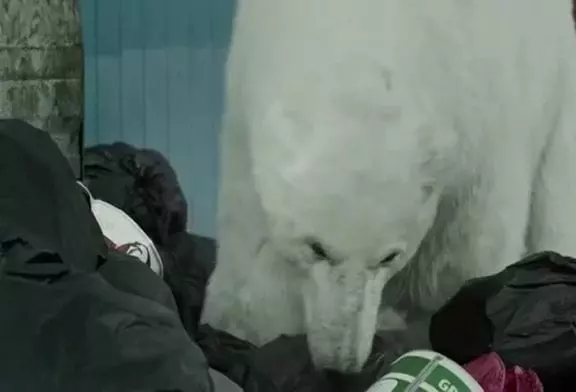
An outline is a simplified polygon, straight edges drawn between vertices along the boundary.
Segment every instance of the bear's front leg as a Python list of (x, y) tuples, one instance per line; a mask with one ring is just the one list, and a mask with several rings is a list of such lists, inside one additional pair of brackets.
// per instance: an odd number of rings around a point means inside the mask
[(507, 160), (504, 152), (502, 158), (493, 155), (469, 182), (447, 190), (440, 203), (435, 223), (413, 260), (386, 286), (383, 292), (382, 315), (379, 330), (398, 329), (388, 324), (384, 312), (389, 312), (387, 308), (392, 307), (400, 314), (406, 315), (407, 328), (410, 328), (410, 320), (415, 319), (422, 325), (422, 319), (430, 316), (452, 297), (467, 280), (496, 273), (520, 259), (525, 253), (525, 236), (530, 207), (532, 178), (530, 156), (517, 153)]
[[(572, 59), (569, 69), (570, 83), (563, 83), (564, 91), (560, 91), (563, 97), (559, 120), (550, 135), (545, 149), (542, 154), (534, 187), (530, 223), (527, 245), (529, 253), (551, 250), (570, 257), (576, 257), (576, 79), (572, 71), (576, 65), (576, 59)], [(576, 50), (573, 44), (571, 51)]]
[[(456, 293), (467, 280), (496, 273), (522, 258), (525, 248), (525, 234), (529, 211), (531, 192), (531, 175), (527, 158), (523, 160), (516, 155), (518, 161), (499, 166), (496, 159), (493, 165), (483, 171), (483, 176), (447, 195), (440, 205), (436, 223), (411, 263), (384, 288), (378, 328), (378, 336), (384, 347), (383, 352), (375, 353), (375, 358), (380, 360), (380, 366), (386, 367), (390, 362), (407, 351), (429, 348), (428, 327), (431, 316)], [(404, 316), (404, 324), (398, 322), (398, 315)]]

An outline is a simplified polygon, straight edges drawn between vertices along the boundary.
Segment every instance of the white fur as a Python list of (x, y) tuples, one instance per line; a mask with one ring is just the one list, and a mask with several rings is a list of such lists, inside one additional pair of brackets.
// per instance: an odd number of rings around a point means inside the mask
[[(204, 321), (261, 345), (281, 334), (306, 333), (316, 365), (347, 371), (358, 370), (366, 360), (375, 330), (399, 324), (397, 314), (413, 308), (434, 311), (467, 279), (494, 273), (520, 258), (526, 252), (550, 249), (576, 256), (576, 166), (576, 48), (570, 0), (240, 0), (228, 66), (227, 107), (222, 138), (222, 170), (218, 264), (208, 289)], [(322, 243), (331, 260), (319, 260), (311, 250), (310, 241)], [(396, 260), (384, 265), (378, 263), (393, 250), (402, 252)]]

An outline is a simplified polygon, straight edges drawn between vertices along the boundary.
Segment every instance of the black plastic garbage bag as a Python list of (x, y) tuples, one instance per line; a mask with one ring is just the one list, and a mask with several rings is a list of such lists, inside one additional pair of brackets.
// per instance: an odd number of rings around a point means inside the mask
[(183, 325), (191, 336), (196, 336), (202, 312), (207, 284), (215, 265), (216, 244), (215, 240), (186, 233), (180, 233), (170, 237), (164, 247), (159, 247), (160, 254), (165, 265), (164, 279), (170, 287), (173, 293)]
[[(370, 361), (362, 372), (357, 374), (340, 374), (336, 372), (319, 371), (313, 364), (304, 335), (290, 336), (281, 336), (260, 347), (256, 347), (250, 343), (235, 337), (225, 332), (216, 330), (206, 325), (202, 325), (197, 336), (197, 342), (206, 356), (211, 367), (221, 372), (243, 388), (244, 392), (364, 392), (382, 376), (388, 372), (376, 362)], [(376, 337), (373, 347), (374, 360), (378, 357), (380, 352), (386, 349), (386, 342)]]
[(16, 120), (0, 120), (0, 392), (40, 391), (45, 392), (128, 392), (132, 391), (147, 392), (169, 391), (212, 392), (213, 388), (206, 359), (200, 349), (182, 327), (171, 292), (162, 279), (143, 264), (124, 255), (109, 253), (98, 225), (67, 161), (47, 133)]
[(546, 391), (561, 391), (576, 390), (576, 260), (551, 252), (544, 252), (530, 256), (495, 275), (470, 281), (442, 308), (433, 316), (430, 328), (430, 338), (433, 349), (463, 364), (491, 351), (498, 353), (507, 365), (516, 365), (536, 371)]
[(94, 197), (105, 201), (126, 212), (151, 238), (156, 245), (163, 246), (171, 235), (185, 231), (187, 227), (187, 203), (179, 183), (175, 172), (165, 157), (157, 151), (150, 149), (140, 149), (125, 143), (119, 142), (107, 145), (99, 145), (86, 149), (84, 157), (84, 182)]
[(157, 151), (150, 149), (140, 149), (125, 143), (118, 142), (111, 144), (101, 144), (86, 149), (84, 160), (85, 183), (93, 197), (109, 203), (124, 211), (140, 226), (153, 241), (159, 252), (162, 260), (165, 280), (173, 292), (183, 325), (192, 337), (196, 334), (204, 300), (206, 285), (215, 265), (216, 253), (216, 242), (212, 239), (187, 233), (187, 203), (176, 175), (168, 160)]
[(282, 336), (259, 348), (251, 344), (224, 332), (214, 330), (208, 326), (201, 326), (198, 338), (198, 342), (209, 362), (211, 367), (223, 373), (243, 388), (244, 392), (336, 392), (325, 374), (316, 370), (312, 363), (304, 336)]

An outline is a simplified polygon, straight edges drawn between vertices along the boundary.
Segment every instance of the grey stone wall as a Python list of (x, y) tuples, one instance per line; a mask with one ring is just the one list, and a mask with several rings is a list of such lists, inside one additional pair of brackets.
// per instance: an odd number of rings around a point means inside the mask
[(48, 131), (70, 160), (74, 170), (78, 172), (80, 165), (80, 132), (83, 115), (83, 53), (81, 39), (80, 19), (73, 0), (0, 0), (0, 117), (22, 119), (41, 129)]

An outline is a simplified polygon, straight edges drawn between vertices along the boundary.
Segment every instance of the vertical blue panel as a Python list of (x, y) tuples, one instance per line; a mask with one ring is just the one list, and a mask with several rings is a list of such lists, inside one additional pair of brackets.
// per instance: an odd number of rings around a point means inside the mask
[(218, 177), (218, 138), (223, 96), (223, 69), (229, 44), (234, 0), (81, 0), (86, 58), (86, 98), (85, 139), (88, 145), (123, 141), (137, 146), (154, 148), (166, 155), (176, 170), (191, 207), (192, 231), (204, 235), (214, 236)]
[(97, 106), (99, 142), (111, 142), (122, 138), (121, 122), (120, 89), (120, 59), (121, 47), (119, 38), (120, 28), (120, 2), (116, 0), (97, 0), (97, 14), (96, 25), (97, 67), (98, 97)]
[(235, 0), (216, 0), (211, 2), (210, 2), (212, 9), (212, 14), (214, 15), (212, 24), (213, 46), (217, 49), (225, 50), (227, 52), (230, 42), (232, 30), (233, 20), (235, 9)]
[(96, 42), (97, 42), (96, 32), (97, 6), (97, 0), (83, 0), (80, 4), (83, 32), (83, 40), (85, 57), (84, 61), (85, 71), (84, 82), (85, 96), (84, 119), (85, 141), (88, 145), (94, 144), (98, 142), (98, 122), (97, 109), (98, 91)]
[(168, 142), (171, 163), (178, 170), (178, 177), (182, 187), (186, 190), (187, 198), (189, 202), (190, 215), (189, 220), (191, 227), (198, 231), (206, 230), (206, 225), (196, 219), (197, 200), (202, 197), (207, 198), (213, 197), (202, 190), (198, 183), (198, 175), (193, 172), (192, 154), (191, 149), (195, 142), (196, 131), (193, 127), (193, 119), (191, 98), (193, 87), (191, 76), (189, 38), (192, 32), (193, 20), (193, 15), (189, 0), (173, 0), (174, 4), (168, 11), (167, 17), (170, 21), (168, 31), (168, 81), (168, 97), (170, 104), (168, 110), (170, 121), (169, 128), (170, 138)]
[(190, 53), (191, 86), (190, 109), (192, 117), (192, 124), (193, 136), (189, 152), (190, 173), (195, 182), (196, 189), (192, 191), (196, 194), (193, 199), (194, 207), (194, 218), (196, 222), (208, 222), (209, 217), (212, 213), (214, 200), (203, 196), (200, 192), (210, 193), (216, 179), (217, 145), (215, 141), (216, 135), (214, 113), (211, 104), (215, 93), (212, 88), (213, 84), (213, 70), (214, 64), (211, 50), (204, 48), (194, 48)]
[(146, 98), (144, 92), (144, 68), (145, 28), (143, 18), (143, 4), (141, 0), (118, 0), (121, 4), (121, 28), (120, 32), (122, 49), (121, 55), (121, 105), (122, 111), (121, 123), (123, 131), (123, 141), (136, 146), (140, 147), (145, 145), (145, 137), (146, 123), (144, 114)]
[(168, 74), (167, 53), (172, 49), (167, 47), (167, 11), (173, 5), (167, 6), (164, 1), (154, 0), (141, 0), (143, 7), (143, 17), (145, 28), (144, 35), (145, 39), (144, 70), (144, 83), (146, 138), (146, 146), (155, 148), (165, 155), (169, 156), (168, 146), (169, 132), (168, 108), (170, 104), (167, 94), (167, 80)]
[(216, 153), (216, 146), (213, 140), (216, 135), (214, 127), (214, 109), (211, 104), (215, 93), (214, 88), (214, 65), (212, 53), (215, 49), (212, 45), (212, 25), (214, 16), (210, 1), (191, 1), (193, 19), (192, 32), (190, 39), (189, 61), (191, 74), (191, 95), (190, 99), (192, 118), (193, 139), (190, 151), (190, 170), (197, 187), (193, 201), (194, 205), (194, 220), (200, 224), (207, 224), (214, 209), (213, 205), (216, 195), (212, 198), (204, 198), (200, 192), (210, 193), (217, 175), (215, 171)]

